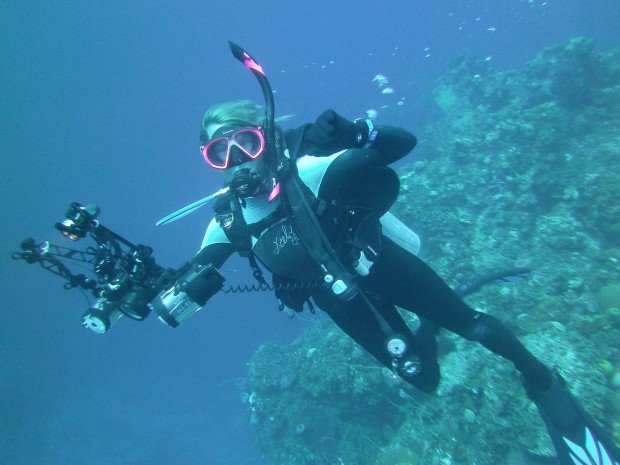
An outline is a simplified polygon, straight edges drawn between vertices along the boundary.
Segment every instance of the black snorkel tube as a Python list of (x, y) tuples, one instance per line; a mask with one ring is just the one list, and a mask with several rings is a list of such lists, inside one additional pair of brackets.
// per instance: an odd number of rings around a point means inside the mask
[(275, 123), (275, 107), (272, 88), (261, 66), (248, 52), (238, 45), (230, 41), (229, 44), (233, 56), (237, 59), (254, 74), (262, 90), (265, 103), (265, 117), (262, 128), (265, 136), (265, 150), (266, 180), (269, 191), (269, 200), (272, 201), (279, 195), (280, 189), (278, 176), (279, 154), (277, 153)]

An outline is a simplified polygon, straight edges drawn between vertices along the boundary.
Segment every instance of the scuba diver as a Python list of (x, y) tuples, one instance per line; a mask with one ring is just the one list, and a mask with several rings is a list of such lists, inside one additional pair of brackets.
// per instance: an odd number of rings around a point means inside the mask
[[(262, 67), (246, 51), (231, 43), (232, 54), (250, 70), (260, 83), (265, 101), (265, 111), (250, 101), (233, 101), (212, 106), (204, 115), (200, 132), (201, 154), (209, 167), (222, 172), (227, 185), (217, 193), (213, 217), (195, 260), (209, 268), (219, 269), (234, 251), (249, 259), (255, 279), (267, 286), (258, 262), (273, 274), (273, 284), (281, 309), (299, 313), (305, 304), (318, 306), (350, 337), (395, 374), (422, 391), (431, 392), (437, 388), (440, 376), (437, 355), (436, 335), (440, 326), (474, 342), (511, 361), (520, 373), (526, 392), (537, 406), (547, 426), (561, 465), (620, 465), (618, 449), (571, 396), (562, 377), (539, 361), (502, 322), (490, 315), (474, 310), (460, 298), (465, 292), (455, 292), (417, 255), (417, 236), (388, 212), (399, 192), (399, 178), (389, 165), (410, 153), (418, 141), (410, 132), (394, 126), (375, 126), (371, 119), (350, 121), (329, 109), (314, 122), (285, 132), (275, 124), (273, 96)], [(153, 308), (175, 327), (176, 301), (166, 305), (163, 300)], [(421, 324), (415, 335), (408, 327), (395, 306), (419, 315)], [(160, 223), (176, 219), (203, 204), (201, 200), (163, 219)]]
[[(259, 80), (265, 101), (264, 108), (248, 100), (226, 102), (212, 106), (203, 116), (200, 133), (200, 153), (209, 167), (222, 173), (226, 184), (218, 192), (165, 217), (158, 224), (174, 221), (214, 199), (214, 216), (207, 228), (200, 250), (191, 262), (177, 271), (160, 268), (151, 257), (152, 249), (131, 244), (96, 221), (98, 209), (73, 204), (59, 230), (73, 241), (91, 233), (108, 257), (110, 238), (132, 247), (119, 273), (114, 274), (108, 261), (96, 261), (102, 282), (112, 281), (108, 288), (97, 291), (98, 303), (83, 316), (86, 327), (104, 333), (122, 314), (141, 321), (153, 310), (161, 320), (174, 328), (205, 305), (224, 285), (219, 269), (234, 252), (247, 258), (261, 289), (274, 289), (282, 310), (290, 315), (318, 306), (350, 337), (397, 376), (424, 392), (434, 392), (440, 380), (436, 338), (440, 327), (481, 345), (512, 362), (519, 372), (527, 394), (535, 402), (547, 426), (561, 465), (620, 465), (618, 449), (569, 393), (562, 376), (539, 361), (500, 320), (467, 306), (462, 297), (480, 283), (454, 290), (417, 256), (419, 238), (388, 211), (398, 196), (400, 184), (397, 174), (388, 166), (414, 150), (417, 140), (408, 130), (391, 126), (377, 126), (369, 119), (349, 120), (328, 109), (314, 122), (286, 132), (275, 124), (273, 94), (261, 65), (246, 51), (231, 42), (232, 53)], [(13, 257), (40, 264), (49, 254), (49, 243), (38, 244), (29, 238), (21, 247), (26, 251)], [(68, 287), (95, 288), (95, 283), (71, 274), (55, 261), (56, 273), (71, 280)], [(414, 334), (397, 311), (396, 306), (420, 316), (420, 326)], [(267, 284), (261, 266), (273, 274), (273, 285)], [(113, 248), (115, 258), (121, 254)]]
[[(213, 106), (205, 113), (200, 131), (201, 153), (209, 167), (222, 172), (230, 188), (215, 204), (215, 216), (208, 227), (197, 259), (218, 269), (234, 251), (248, 257), (257, 279), (263, 280), (257, 261), (272, 273), (281, 308), (300, 312), (305, 304), (312, 302), (322, 310), (350, 337), (382, 363), (418, 389), (432, 393), (437, 387), (440, 378), (435, 337), (439, 326), (480, 344), (493, 352), (511, 361), (520, 373), (528, 395), (537, 405), (548, 427), (562, 464), (617, 464), (617, 451), (585, 414), (567, 390), (561, 377), (532, 355), (504, 324), (492, 316), (472, 309), (423, 261), (399, 234), (405, 227), (387, 212), (398, 194), (398, 180), (388, 165), (407, 155), (416, 146), (416, 138), (404, 129), (390, 126), (375, 127), (371, 120), (349, 121), (331, 110), (325, 111), (315, 122), (287, 132), (277, 129), (279, 142), (297, 167), (292, 169), (301, 181), (324, 234), (349, 276), (358, 276), (341, 290), (304, 284), (330, 281), (304, 245), (304, 239), (283, 199), (269, 200), (274, 191), (268, 181), (265, 153), (264, 117), (262, 108), (248, 101), (235, 101)], [(421, 317), (420, 329), (414, 335), (397, 311), (396, 305)]]

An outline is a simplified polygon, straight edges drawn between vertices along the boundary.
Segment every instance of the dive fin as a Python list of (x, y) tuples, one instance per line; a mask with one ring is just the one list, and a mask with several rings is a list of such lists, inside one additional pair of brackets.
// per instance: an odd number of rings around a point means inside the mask
[(620, 454), (618, 449), (601, 429), (587, 414), (568, 391), (562, 378), (557, 373), (553, 373), (553, 381), (551, 387), (545, 391), (541, 391), (528, 384), (527, 380), (523, 378), (523, 383), (528, 395), (537, 406), (546, 425), (552, 441), (558, 455), (558, 464), (563, 465), (620, 465)]
[(457, 287), (455, 291), (461, 298), (476, 291), (484, 285), (493, 281), (498, 280), (506, 281), (506, 282), (526, 279), (531, 271), (529, 268), (523, 267), (518, 267), (487, 274), (476, 278), (468, 282)]

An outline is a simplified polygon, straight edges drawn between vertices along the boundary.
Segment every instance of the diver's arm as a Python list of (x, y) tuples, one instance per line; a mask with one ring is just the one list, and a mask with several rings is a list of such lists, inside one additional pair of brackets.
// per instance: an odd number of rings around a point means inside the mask
[(342, 117), (332, 110), (328, 110), (319, 116), (314, 124), (309, 124), (287, 132), (287, 142), (295, 157), (299, 157), (308, 154), (320, 156), (327, 155), (346, 149), (357, 148), (371, 148), (377, 152), (375, 163), (387, 165), (401, 158), (410, 152), (416, 145), (416, 138), (409, 132), (401, 128), (393, 126), (374, 126), (371, 120), (358, 120), (351, 122)]
[(201, 244), (200, 250), (194, 260), (201, 264), (211, 264), (218, 268), (235, 252), (235, 248), (231, 243), (216, 219), (214, 217), (209, 223)]
[(211, 265), (219, 269), (224, 263), (235, 251), (234, 247), (229, 243), (215, 243), (204, 246), (195, 257), (194, 261), (202, 265)]
[[(368, 130), (372, 131), (377, 131), (373, 141), (366, 143), (367, 147), (377, 152), (379, 158), (375, 161), (384, 166), (390, 164), (400, 159), (412, 151), (416, 144), (417, 140), (414, 135), (402, 128), (393, 126), (381, 126)], [(366, 120), (365, 123), (366, 124), (371, 120)]]

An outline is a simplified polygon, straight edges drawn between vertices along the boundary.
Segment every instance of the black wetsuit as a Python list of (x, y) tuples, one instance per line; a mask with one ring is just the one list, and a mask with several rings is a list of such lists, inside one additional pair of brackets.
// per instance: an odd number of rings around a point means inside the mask
[[(437, 387), (439, 379), (435, 338), (438, 325), (470, 340), (478, 341), (490, 350), (510, 360), (535, 386), (544, 387), (550, 383), (549, 370), (530, 353), (504, 325), (495, 318), (472, 309), (426, 264), (391, 238), (384, 235), (382, 239), (382, 250), (369, 275), (358, 279), (359, 284), (394, 331), (405, 337), (409, 346), (409, 353), (417, 355), (421, 362), (421, 370), (414, 376), (403, 378), (421, 390), (432, 391)], [(317, 157), (300, 157), (298, 165), (301, 178), (319, 198), (329, 201), (349, 197), (371, 197), (373, 193), (372, 180), (384, 167), (408, 154), (416, 144), (415, 137), (403, 129), (392, 127), (379, 128), (376, 138), (368, 149), (350, 149), (338, 154), (327, 154), (305, 146), (303, 127), (287, 133), (288, 146), (300, 156), (310, 152)], [(338, 299), (330, 290), (322, 289), (311, 292), (312, 299), (317, 306), (328, 314), (339, 327), (384, 365), (390, 367), (392, 360), (385, 347), (386, 337), (377, 319), (358, 296), (347, 302)], [(284, 218), (271, 226), (255, 242), (255, 252), (261, 262), (275, 274), (315, 269), (315, 264), (304, 259), (294, 232)], [(200, 261), (220, 267), (235, 250), (217, 224), (212, 222), (209, 227), (199, 255)], [(267, 205), (266, 201), (252, 205), (250, 198), (246, 219), (249, 224), (275, 211), (276, 207)], [(415, 336), (407, 326), (394, 306), (413, 312), (421, 317), (422, 325)], [(289, 252), (306, 263), (274, 263)], [(322, 175), (312, 171), (322, 156), (327, 160)], [(282, 277), (296, 280), (303, 279), (302, 275)], [(251, 215), (258, 215), (253, 221)]]

